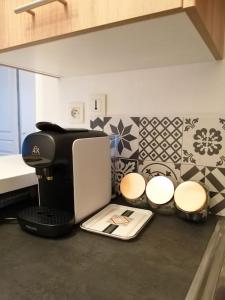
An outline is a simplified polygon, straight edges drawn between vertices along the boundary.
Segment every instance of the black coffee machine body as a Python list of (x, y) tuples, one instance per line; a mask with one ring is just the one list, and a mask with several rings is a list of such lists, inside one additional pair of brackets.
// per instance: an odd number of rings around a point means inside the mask
[[(104, 151), (102, 159), (99, 163), (106, 164), (108, 168), (104, 168), (102, 176), (98, 182), (101, 187), (101, 178), (110, 177), (110, 149), (108, 137), (103, 132), (84, 129), (64, 129), (55, 124), (45, 122), (41, 122), (36, 125), (40, 131), (31, 134), (26, 137), (23, 143), (22, 152), (22, 156), (26, 164), (35, 168), (38, 179), (39, 201), (39, 207), (33, 207), (25, 209), (19, 213), (18, 220), (23, 229), (35, 234), (48, 237), (57, 237), (68, 233), (73, 227), (76, 222), (76, 217), (77, 213), (75, 209), (77, 201), (81, 202), (82, 212), (82, 217), (78, 217), (79, 221), (91, 212), (86, 201), (87, 197), (84, 191), (85, 200), (83, 198), (82, 191), (76, 196), (76, 190), (80, 190), (79, 182), (83, 182), (85, 179), (84, 169), (91, 168), (89, 173), (93, 171), (92, 166), (84, 165), (86, 160), (89, 161), (89, 165), (94, 163), (96, 154), (101, 160), (101, 154), (97, 151), (92, 153), (90, 146), (95, 145), (100, 151)], [(107, 190), (102, 197), (107, 197), (106, 202), (110, 202), (110, 186), (107, 186)], [(81, 165), (77, 175), (76, 165), (79, 166), (84, 152), (86, 152), (83, 158), (83, 168)], [(102, 200), (100, 203), (96, 203), (96, 209), (102, 204)], [(78, 149), (82, 148), (79, 144), (84, 145), (83, 151)], [(90, 204), (94, 211), (95, 205)], [(92, 182), (93, 175), (88, 180)], [(104, 144), (103, 148), (98, 147)]]

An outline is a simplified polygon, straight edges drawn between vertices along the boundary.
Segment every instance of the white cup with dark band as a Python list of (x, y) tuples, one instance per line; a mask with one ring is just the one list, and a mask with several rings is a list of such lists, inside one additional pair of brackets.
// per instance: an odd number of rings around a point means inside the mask
[(147, 184), (146, 189), (147, 200), (149, 205), (151, 209), (152, 210), (158, 213), (167, 214), (174, 214), (175, 210), (173, 198), (174, 192), (174, 185), (172, 181), (168, 178), (164, 176), (156, 176), (152, 178), (151, 178)]
[(128, 203), (136, 207), (143, 208), (147, 208), (148, 206), (146, 197), (145, 193), (146, 183), (145, 179), (141, 174), (137, 173), (129, 173), (123, 177), (120, 183), (120, 191), (122, 195)]
[(174, 194), (175, 206), (176, 206), (178, 215), (184, 219), (196, 222), (203, 222), (207, 220), (208, 212), (208, 193), (205, 187), (202, 183), (200, 183), (193, 181), (187, 181), (180, 184), (176, 189)]

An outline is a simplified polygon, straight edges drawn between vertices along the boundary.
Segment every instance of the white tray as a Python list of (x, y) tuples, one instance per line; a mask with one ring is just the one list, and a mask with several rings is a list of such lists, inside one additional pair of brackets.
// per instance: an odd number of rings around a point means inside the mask
[(143, 209), (136, 208), (114, 204), (110, 204), (102, 210), (80, 225), (81, 228), (88, 231), (108, 236), (125, 240), (131, 239), (137, 236), (137, 235), (146, 224), (150, 220), (153, 215), (151, 211)]

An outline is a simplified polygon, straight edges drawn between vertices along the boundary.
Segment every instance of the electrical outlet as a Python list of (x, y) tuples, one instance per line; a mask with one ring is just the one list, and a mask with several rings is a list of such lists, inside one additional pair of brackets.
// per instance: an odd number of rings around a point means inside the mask
[(90, 104), (89, 109), (90, 107), (90, 113), (93, 115), (106, 115), (106, 94), (96, 94), (92, 95), (90, 100)]
[(69, 121), (72, 123), (83, 123), (84, 121), (84, 103), (82, 102), (72, 102), (74, 103), (70, 103), (68, 107)]

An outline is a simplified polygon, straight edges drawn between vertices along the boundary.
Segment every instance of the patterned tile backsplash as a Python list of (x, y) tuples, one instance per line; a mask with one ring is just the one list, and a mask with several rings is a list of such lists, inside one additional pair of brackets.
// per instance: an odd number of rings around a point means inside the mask
[(101, 130), (116, 137), (112, 141), (115, 150), (112, 153), (112, 179), (115, 191), (119, 194), (119, 185), (122, 177), (131, 172), (141, 172), (147, 179), (159, 175), (164, 175), (170, 178), (176, 186), (180, 182), (187, 180), (201, 181), (207, 186), (210, 192), (210, 206), (211, 212), (225, 217), (225, 116), (196, 116), (192, 117), (170, 116), (146, 116), (142, 117), (128, 116), (108, 116), (106, 117), (93, 117), (90, 121), (90, 128), (96, 130)]
[(162, 175), (169, 177), (173, 182), (176, 186), (180, 179), (180, 164), (168, 163), (146, 160), (144, 161), (139, 161), (139, 172), (143, 174), (145, 178), (150, 179), (155, 176)]
[[(203, 117), (199, 118), (186, 118), (184, 122), (183, 141), (183, 151), (182, 162), (187, 163), (200, 165), (204, 165), (207, 160), (207, 165), (212, 166), (216, 166), (220, 165), (225, 148), (225, 127), (221, 122), (222, 118), (217, 118)], [(221, 162), (225, 167), (225, 161)]]
[(119, 136), (119, 140), (117, 146), (117, 151), (116, 156), (119, 157), (124, 157), (134, 159), (138, 159), (138, 149), (139, 145), (138, 141), (139, 131), (139, 118), (125, 117), (122, 118), (118, 117), (115, 117), (111, 118), (104, 118), (104, 132), (110, 135), (114, 134)]
[(181, 161), (182, 141), (182, 134), (183, 120), (178, 117), (173, 118), (163, 117), (153, 117), (149, 118), (145, 117), (140, 119), (139, 130), (139, 159), (146, 160), (144, 159), (154, 160), (158, 160), (164, 162), (172, 162), (176, 163)]

